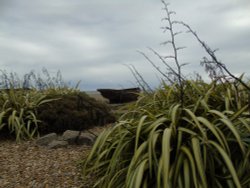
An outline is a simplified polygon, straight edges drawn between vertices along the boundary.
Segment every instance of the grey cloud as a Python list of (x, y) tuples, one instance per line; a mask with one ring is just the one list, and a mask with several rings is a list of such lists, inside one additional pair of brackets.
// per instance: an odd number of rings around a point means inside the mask
[[(170, 49), (159, 44), (168, 39), (168, 35), (163, 33), (160, 27), (165, 24), (160, 19), (165, 16), (160, 1), (150, 0), (128, 0), (124, 1), (104, 0), (83, 1), (79, 0), (72, 1), (64, 0), (35, 0), (31, 1), (3, 0), (0, 5), (0, 66), (5, 69), (14, 70), (18, 72), (27, 72), (35, 68), (45, 67), (53, 72), (57, 69), (61, 70), (65, 79), (75, 82), (81, 78), (83, 89), (93, 89), (100, 87), (114, 87), (134, 85), (129, 81), (134, 79), (127, 68), (122, 64), (134, 64), (153, 85), (157, 82), (156, 73), (143, 57), (136, 52), (136, 50), (145, 51), (155, 62), (159, 61), (145, 47), (151, 47), (164, 54), (171, 53)], [(248, 20), (250, 3), (246, 0), (240, 2), (231, 0), (212, 0), (208, 2), (200, 1), (169, 0), (171, 8), (177, 12), (175, 18), (186, 22), (196, 30), (200, 37), (208, 43), (213, 48), (219, 48), (218, 56), (231, 67), (237, 68), (234, 58), (243, 66), (250, 66), (245, 63), (249, 57), (248, 52), (250, 47), (248, 38), (250, 27)], [(183, 34), (178, 38), (178, 44), (189, 47), (179, 55), (183, 62), (187, 61), (194, 64), (185, 67), (187, 74), (195, 69), (200, 71), (199, 62), (205, 53), (191, 35)], [(239, 69), (234, 72), (239, 72), (243, 69)]]

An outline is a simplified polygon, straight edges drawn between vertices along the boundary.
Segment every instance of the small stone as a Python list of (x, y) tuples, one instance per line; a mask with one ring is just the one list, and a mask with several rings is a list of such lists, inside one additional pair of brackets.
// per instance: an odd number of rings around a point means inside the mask
[(57, 139), (57, 134), (55, 133), (52, 133), (48, 134), (37, 139), (36, 142), (37, 145), (46, 146), (51, 142), (52, 142), (52, 141)]
[(50, 144), (49, 142), (48, 148), (51, 149), (63, 148), (68, 146), (68, 142), (66, 141), (53, 140)]
[(63, 133), (62, 138), (62, 140), (66, 141), (70, 144), (75, 144), (76, 141), (79, 135), (79, 131), (67, 130)]
[(79, 136), (77, 140), (77, 144), (82, 145), (89, 145), (89, 146), (94, 144), (95, 140), (95, 138), (92, 134), (88, 133), (81, 133), (81, 135)]

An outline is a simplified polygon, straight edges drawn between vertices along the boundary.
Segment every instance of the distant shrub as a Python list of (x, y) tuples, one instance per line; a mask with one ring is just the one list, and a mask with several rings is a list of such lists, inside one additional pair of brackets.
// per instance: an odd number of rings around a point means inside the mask
[(63, 79), (60, 71), (57, 71), (56, 75), (55, 76), (51, 76), (49, 72), (46, 68), (42, 68), (42, 74), (34, 72), (33, 70), (27, 73), (22, 76), (18, 75), (16, 72), (9, 72), (0, 69), (0, 89), (21, 89), (19, 88), (26, 89), (34, 89), (39, 90), (56, 89), (60, 88), (61, 89), (70, 88), (69, 84), (65, 83)]

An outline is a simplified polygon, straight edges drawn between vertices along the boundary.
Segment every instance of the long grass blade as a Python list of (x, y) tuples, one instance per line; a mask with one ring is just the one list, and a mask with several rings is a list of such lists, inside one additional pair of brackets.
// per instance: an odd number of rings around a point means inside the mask
[(228, 169), (237, 188), (241, 188), (241, 185), (239, 179), (237, 175), (237, 173), (230, 158), (220, 145), (219, 145), (215, 142), (211, 140), (207, 142), (210, 143), (213, 147), (217, 149), (217, 150), (220, 154)]
[(196, 175), (196, 166), (195, 161), (192, 155), (192, 153), (186, 146), (182, 146), (181, 149), (182, 152), (186, 155), (189, 162), (189, 163), (191, 170), (189, 170), (193, 173), (192, 174), (194, 185), (193, 187), (198, 188), (198, 183)]
[(172, 129), (168, 128), (166, 128), (163, 133), (162, 144), (162, 157), (161, 155), (162, 161), (162, 168), (163, 186), (165, 188), (169, 188), (171, 184), (169, 180), (170, 168), (170, 161), (171, 143), (171, 139)]
[(229, 152), (229, 148), (224, 144), (223, 140), (226, 140), (225, 136), (222, 140), (220, 134), (218, 133), (215, 127), (215, 125), (208, 121), (206, 118), (202, 117), (197, 117), (198, 121), (202, 123), (207, 128), (212, 132), (215, 137), (219, 142), (223, 148), (228, 150)]
[(134, 186), (132, 187), (136, 188), (140, 188), (141, 186), (144, 173), (144, 172), (147, 168), (147, 165), (148, 159), (144, 159), (137, 167), (137, 170), (135, 178), (135, 184), (130, 187)]
[(145, 115), (141, 117), (137, 126), (136, 134), (135, 147), (134, 152), (136, 152), (136, 150), (137, 150), (140, 137), (140, 133), (144, 124), (144, 122), (147, 117), (146, 115)]
[(203, 165), (205, 163), (202, 159), (201, 152), (201, 144), (198, 138), (197, 137), (193, 137), (191, 140), (192, 144), (192, 146), (194, 157), (195, 160), (197, 165), (196, 164), (199, 173), (200, 179), (201, 177), (202, 187), (205, 188), (207, 187), (207, 185), (205, 171), (205, 169)]
[(240, 147), (243, 154), (244, 155), (246, 151), (246, 150), (243, 144), (239, 133), (232, 123), (229, 119), (220, 119), (220, 121), (221, 121), (231, 130), (237, 141)]
[(188, 159), (185, 159), (183, 162), (183, 172), (184, 182), (185, 188), (191, 188), (191, 181), (189, 180), (193, 179), (191, 177), (191, 171), (189, 165)]

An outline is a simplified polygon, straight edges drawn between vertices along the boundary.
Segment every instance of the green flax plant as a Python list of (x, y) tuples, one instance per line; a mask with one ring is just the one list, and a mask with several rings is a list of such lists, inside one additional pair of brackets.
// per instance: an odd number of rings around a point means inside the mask
[(140, 98), (127, 114), (125, 114), (113, 128), (102, 133), (98, 138), (89, 156), (83, 163), (84, 172), (87, 174), (91, 172), (95, 174), (100, 179), (96, 183), (96, 187), (250, 187), (250, 181), (249, 175), (250, 171), (250, 131), (247, 98), (243, 98), (246, 94), (242, 94), (240, 107), (237, 102), (238, 98), (233, 87), (227, 86), (228, 90), (222, 90), (221, 85), (201, 83), (198, 84), (190, 80), (184, 87), (184, 91), (186, 95), (185, 102), (182, 109), (180, 103), (176, 102), (176, 93), (174, 86), (165, 86), (165, 88), (158, 89), (152, 96), (146, 95)]
[[(97, 139), (89, 155), (81, 163), (84, 175), (90, 174), (97, 177), (94, 187), (111, 188), (115, 187), (126, 188), (146, 188), (150, 187), (165, 188), (220, 188), (224, 187), (235, 188), (250, 188), (250, 131), (249, 92), (242, 78), (222, 79), (213, 79), (210, 84), (200, 80), (187, 80), (181, 73), (182, 64), (178, 62), (177, 53), (182, 48), (175, 46), (175, 38), (178, 34), (173, 31), (173, 25), (181, 23), (170, 20), (174, 12), (168, 10), (168, 4), (162, 1), (167, 15), (165, 19), (169, 25), (165, 29), (170, 32), (171, 39), (165, 43), (173, 46), (174, 55), (165, 57), (152, 50), (166, 66), (170, 73), (164, 73), (143, 53), (146, 58), (166, 79), (155, 92), (143, 93), (135, 104), (131, 104), (129, 112), (122, 116), (115, 126), (101, 133)], [(168, 65), (164, 59), (174, 59), (176, 69)]]
[(25, 139), (31, 139), (38, 135), (39, 135), (38, 129), (38, 125), (40, 122), (40, 120), (36, 118), (38, 117), (38, 108), (42, 105), (59, 99), (58, 96), (62, 97), (68, 94), (80, 94), (80, 91), (76, 88), (78, 88), (79, 82), (75, 88), (70, 88), (63, 80), (60, 71), (57, 72), (56, 76), (51, 76), (46, 68), (42, 68), (42, 75), (36, 74), (33, 70), (23, 76), (23, 78), (20, 78), (17, 73), (9, 73), (3, 70), (0, 70), (0, 86), (1, 90), (0, 101), (1, 108), (0, 109), (0, 132), (4, 132), (6, 134), (15, 135), (17, 141)]
[(18, 142), (24, 139), (32, 139), (38, 135), (38, 125), (39, 121), (37, 118), (37, 108), (41, 105), (49, 102), (56, 99), (46, 99), (46, 95), (36, 90), (27, 90), (19, 89), (21, 90), (13, 89), (9, 89), (7, 90), (2, 90), (0, 98), (1, 107), (0, 114), (0, 131), (4, 131), (8, 133), (5, 134), (14, 134), (16, 139)]

